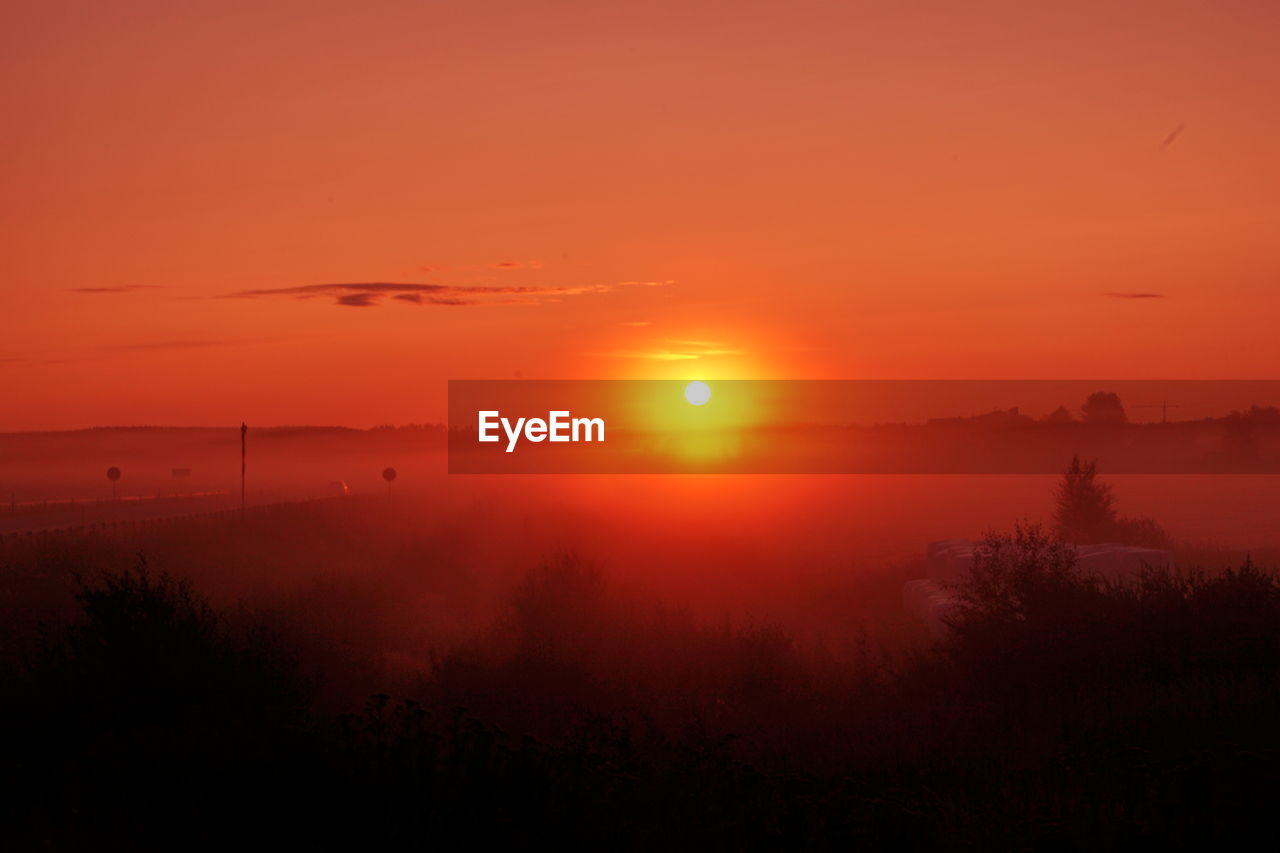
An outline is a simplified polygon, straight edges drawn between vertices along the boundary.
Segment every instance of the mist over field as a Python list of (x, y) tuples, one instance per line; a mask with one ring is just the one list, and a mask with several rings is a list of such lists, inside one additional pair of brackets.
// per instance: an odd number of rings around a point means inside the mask
[[(1275, 481), (1271, 476), (1135, 476), (1088, 479), (1119, 513), (1150, 518), (1178, 568), (1102, 587), (1074, 569), (1059, 577), (1051, 548), (1018, 569), (1018, 619), (1007, 621), (987, 586), (941, 637), (904, 605), (904, 585), (928, 574), (927, 543), (1031, 531), (1053, 542), (1060, 476), (450, 477), (430, 431), (279, 430), (251, 436), (247, 509), (239, 510), (236, 431), (110, 431), (4, 439), (24, 461), (7, 469), (15, 496), (0, 543), (0, 618), (9, 730), (37, 733), (16, 751), (21, 774), (47, 782), (8, 804), (18, 840), (77, 847), (103, 831), (145, 847), (183, 838), (215, 843), (265, 819), (264, 839), (295, 837), (298, 812), (323, 801), (334, 813), (301, 831), (318, 843), (373, 835), (463, 847), (477, 841), (553, 839), (616, 844), (621, 821), (641, 847), (659, 839), (663, 821), (698, 802), (682, 819), (683, 842), (735, 847), (761, 842), (899, 839), (904, 844), (1046, 843), (1071, 825), (1080, 838), (1129, 826), (1137, 837), (1222, 837), (1221, 808), (1255, 786), (1260, 768), (1233, 770), (1215, 792), (1181, 801), (1179, 774), (1205, 772), (1197, 755), (1231, 756), (1214, 745), (1224, 714), (1252, 732), (1278, 700), (1271, 610), (1280, 615)], [(1110, 778), (1111, 749), (1155, 749), (1131, 769), (1149, 799)], [(265, 773), (286, 787), (266, 814), (246, 776)], [(236, 815), (197, 832), (172, 816), (227, 809)], [(103, 497), (102, 462), (122, 460), (122, 497)], [(1166, 737), (1156, 744), (1125, 733), (1160, 714)], [(1083, 807), (1085, 792), (1112, 800), (1110, 818)], [(1064, 749), (1087, 763), (1043, 776)], [(370, 808), (398, 816), (373, 831), (361, 816)], [(1001, 550), (990, 550), (973, 571), (1000, 572)], [(1178, 801), (1182, 822), (1144, 824)], [(180, 459), (198, 490), (166, 477)], [(49, 753), (79, 769), (52, 777)], [(160, 774), (192, 782), (159, 787)], [(1213, 683), (1211, 706), (1196, 698)]]
[[(979, 537), (1022, 521), (1050, 523), (1057, 475), (628, 476), (465, 476), (444, 474), (443, 440), (438, 427), (373, 430), (277, 429), (250, 432), (247, 501), (249, 508), (298, 503), (281, 532), (251, 513), (254, 536), (231, 536), (245, 552), (220, 553), (221, 531), (194, 549), (156, 520), (222, 513), (194, 528), (237, 531), (239, 430), (137, 428), (0, 437), (8, 453), (4, 486), (15, 502), (0, 508), (0, 531), (68, 530), (67, 540), (93, 535), (118, 552), (113, 567), (123, 569), (142, 551), (156, 570), (196, 579), (202, 591), (228, 604), (321, 583), (338, 583), (402, 611), (394, 620), (428, 631), (477, 627), (516, 580), (550, 554), (568, 550), (597, 565), (616, 583), (660, 601), (692, 608), (704, 619), (745, 618), (779, 621), (800, 632), (857, 632), (877, 626), (897, 636), (907, 630), (897, 587), (907, 567), (922, 561), (929, 541)], [(1156, 518), (1185, 556), (1265, 554), (1280, 546), (1280, 517), (1275, 477), (1264, 475), (1109, 475), (1121, 510)], [(119, 500), (112, 501), (104, 462), (120, 463)], [(405, 641), (388, 652), (425, 656), (434, 650)], [(382, 619), (368, 618), (370, 637), (388, 630)], [(435, 611), (417, 620), (411, 600)], [(191, 473), (179, 480), (170, 475), (178, 462)], [(323, 544), (336, 536), (345, 546), (336, 553)], [(380, 475), (390, 465), (398, 472), (390, 485)], [(418, 583), (436, 592), (418, 595)]]

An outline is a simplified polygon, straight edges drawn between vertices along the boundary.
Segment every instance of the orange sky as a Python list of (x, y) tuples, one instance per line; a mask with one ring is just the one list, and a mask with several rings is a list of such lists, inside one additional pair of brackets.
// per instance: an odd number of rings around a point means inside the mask
[[(443, 419), (446, 378), (777, 377), (836, 378), (1276, 378), (1280, 368), (1273, 326), (1280, 309), (1280, 216), (1279, 14), (1273, 3), (637, 2), (191, 3), (116, 1), (9, 4), (0, 13), (0, 108), (5, 116), (0, 201), (0, 430), (147, 423), (396, 423)], [(396, 290), (312, 287), (386, 282), (426, 286)]]

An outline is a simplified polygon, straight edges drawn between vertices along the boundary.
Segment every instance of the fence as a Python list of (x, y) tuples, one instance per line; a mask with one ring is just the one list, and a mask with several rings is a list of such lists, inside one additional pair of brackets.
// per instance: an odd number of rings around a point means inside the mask
[(232, 496), (230, 491), (223, 489), (180, 493), (147, 495), (121, 495), (115, 498), (91, 497), (52, 498), (20, 501), (11, 493), (8, 501), (4, 503), (2, 510), (5, 514), (13, 516), (20, 515), (40, 514), (50, 512), (72, 512), (92, 508), (127, 506), (146, 502), (179, 502)]

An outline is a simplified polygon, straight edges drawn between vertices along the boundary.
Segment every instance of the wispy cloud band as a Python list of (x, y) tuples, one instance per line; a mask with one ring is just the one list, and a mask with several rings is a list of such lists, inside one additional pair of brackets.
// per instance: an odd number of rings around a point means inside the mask
[(636, 285), (655, 286), (672, 283), (664, 282), (628, 282), (558, 286), (508, 285), (504, 286), (456, 285), (425, 283), (361, 282), (328, 283), (279, 288), (252, 289), (225, 294), (223, 298), (240, 298), (245, 299), (279, 297), (299, 299), (330, 298), (338, 305), (348, 307), (375, 307), (385, 298), (412, 304), (456, 307), (461, 306), (507, 304), (533, 304), (556, 301), (565, 297), (608, 292), (617, 288)]
[(118, 294), (144, 290), (166, 289), (161, 285), (122, 285), (120, 286), (91, 286), (68, 289), (68, 292), (87, 294)]
[(662, 361), (683, 361), (722, 356), (736, 356), (744, 354), (742, 350), (730, 348), (720, 342), (712, 341), (698, 341), (667, 339), (653, 347), (639, 350), (623, 349), (591, 354), (600, 357)]

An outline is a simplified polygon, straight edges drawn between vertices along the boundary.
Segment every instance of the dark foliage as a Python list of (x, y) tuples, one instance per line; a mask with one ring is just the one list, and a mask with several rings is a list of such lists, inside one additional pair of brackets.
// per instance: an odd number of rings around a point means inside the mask
[(139, 567), (81, 586), (79, 620), (47, 633), (22, 670), (6, 673), (1, 704), (9, 769), (22, 788), (4, 801), (3, 834), (13, 849), (370, 849), (606, 848), (610, 849), (915, 848), (1046, 849), (1236, 846), (1270, 824), (1271, 794), (1280, 771), (1280, 583), (1251, 562), (1222, 572), (1149, 572), (1126, 585), (1107, 584), (1078, 570), (1069, 551), (1037, 527), (989, 537), (962, 592), (963, 607), (950, 638), (924, 654), (890, 664), (861, 648), (846, 654), (807, 646), (774, 625), (703, 627), (682, 611), (637, 603), (613, 589), (600, 568), (563, 553), (530, 572), (487, 634), (440, 656), (431, 675), (401, 700), (378, 694), (359, 712), (335, 716), (316, 706), (292, 656), (270, 632), (242, 614), (217, 611), (184, 583)]

